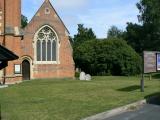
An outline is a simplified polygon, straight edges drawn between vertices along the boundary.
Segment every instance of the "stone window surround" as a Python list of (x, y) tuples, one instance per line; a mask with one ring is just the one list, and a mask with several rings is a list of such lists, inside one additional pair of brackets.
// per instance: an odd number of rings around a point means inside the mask
[[(34, 64), (60, 64), (59, 55), (60, 44), (58, 35), (57, 34), (53, 28), (51, 26), (47, 25), (43, 25), (40, 29), (37, 29), (39, 30), (35, 33), (33, 42), (34, 54)], [(37, 61), (37, 36), (40, 30), (42, 30), (45, 26), (46, 28), (46, 26), (50, 28), (55, 34), (57, 39), (57, 40), (56, 44), (57, 42), (56, 47), (57, 47), (56, 49), (56, 53), (57, 57), (56, 55), (56, 61)]]

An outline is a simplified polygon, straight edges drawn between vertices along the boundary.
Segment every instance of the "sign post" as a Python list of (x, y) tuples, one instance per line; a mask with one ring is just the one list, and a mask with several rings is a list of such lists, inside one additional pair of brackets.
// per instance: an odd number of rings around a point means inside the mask
[(141, 92), (144, 92), (144, 74), (142, 72), (141, 84), (140, 82), (141, 86)]

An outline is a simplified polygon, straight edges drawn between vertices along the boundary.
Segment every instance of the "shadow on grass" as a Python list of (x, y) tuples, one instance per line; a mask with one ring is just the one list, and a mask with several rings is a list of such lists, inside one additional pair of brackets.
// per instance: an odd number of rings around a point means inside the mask
[(152, 78), (156, 79), (160, 79), (160, 74), (158, 73), (156, 74), (152, 74)]
[(156, 92), (158, 93), (154, 93), (147, 96), (145, 96), (145, 100), (146, 99), (148, 104), (151, 104), (160, 105), (160, 92)]
[[(141, 88), (139, 85), (134, 85), (132, 86), (131, 86), (123, 88), (117, 89), (119, 91), (129, 92), (137, 90)], [(146, 86), (145, 87), (146, 89)]]

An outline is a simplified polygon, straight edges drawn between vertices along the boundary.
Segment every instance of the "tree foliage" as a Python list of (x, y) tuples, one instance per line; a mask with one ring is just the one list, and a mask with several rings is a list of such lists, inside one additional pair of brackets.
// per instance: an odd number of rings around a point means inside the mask
[(122, 37), (123, 33), (123, 31), (119, 29), (115, 26), (110, 26), (112, 27), (108, 30), (107, 34), (107, 38), (113, 38), (111, 37), (115, 38), (119, 38)]
[(126, 32), (124, 34), (124, 39), (127, 40), (128, 44), (132, 46), (135, 50), (137, 53), (141, 54), (148, 44), (145, 40), (144, 31), (142, 26), (137, 24), (129, 23), (127, 23)]
[(142, 53), (143, 50), (160, 50), (160, 15), (160, 1), (158, 0), (142, 0), (138, 3), (137, 4), (137, 8), (139, 9), (140, 13), (139, 17), (138, 15), (139, 20), (141, 23), (141, 25), (133, 24), (132, 23), (128, 24), (126, 34), (126, 38), (125, 38), (130, 45), (139, 53)]
[[(73, 45), (74, 56), (76, 65), (76, 67), (80, 68), (81, 64), (82, 65), (80, 61), (78, 60), (80, 60), (79, 55), (80, 54), (82, 54), (78, 52), (84, 50), (84, 49), (80, 47), (82, 46), (84, 42), (89, 41), (95, 40), (96, 38), (96, 36), (91, 28), (86, 28), (82, 25), (84, 24), (78, 24), (78, 32), (75, 36), (74, 34), (73, 42), (72, 46)], [(87, 59), (86, 55), (85, 57), (84, 55), (83, 57)], [(86, 47), (84, 46), (83, 46), (84, 48)]]
[(96, 36), (91, 28), (86, 28), (82, 25), (84, 24), (78, 24), (78, 32), (75, 36), (74, 34), (74, 40), (73, 38), (74, 42), (74, 45), (78, 45), (86, 41), (96, 39)]
[(143, 24), (143, 26), (145, 37), (146, 40), (149, 45), (150, 46), (146, 46), (146, 49), (155, 50), (160, 50), (160, 45), (159, 47), (160, 41), (160, 6), (159, 8), (160, 4), (160, 1), (158, 0), (141, 0), (137, 5), (138, 8), (141, 14), (139, 15), (139, 19)]
[(26, 16), (22, 15), (21, 16), (21, 28), (25, 28), (27, 25), (28, 24), (28, 20)]
[(159, 5), (160, 7), (160, 1), (158, 0), (141, 0), (139, 1), (141, 2), (137, 3), (137, 7), (139, 10), (141, 14), (139, 16), (139, 21), (143, 23), (144, 24), (150, 24), (155, 25), (160, 24), (160, 20), (159, 22), (160, 18), (160, 10)]

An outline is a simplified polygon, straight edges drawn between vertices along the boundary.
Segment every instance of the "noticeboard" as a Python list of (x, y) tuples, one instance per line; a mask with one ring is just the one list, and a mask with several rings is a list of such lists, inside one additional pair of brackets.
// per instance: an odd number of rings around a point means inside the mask
[(14, 70), (15, 74), (21, 74), (21, 65), (15, 64), (14, 66)]
[(159, 52), (153, 51), (144, 51), (144, 55), (143, 53), (144, 57), (144, 73), (152, 73), (157, 72), (158, 68), (160, 71), (160, 54), (156, 54)]
[(142, 78), (140, 84), (141, 82), (141, 92), (144, 92), (144, 73), (154, 73), (160, 71), (160, 52), (154, 51), (144, 51), (143, 54), (143, 60), (144, 64), (142, 65), (144, 65), (143, 69)]
[(157, 71), (160, 71), (160, 53), (157, 53)]

